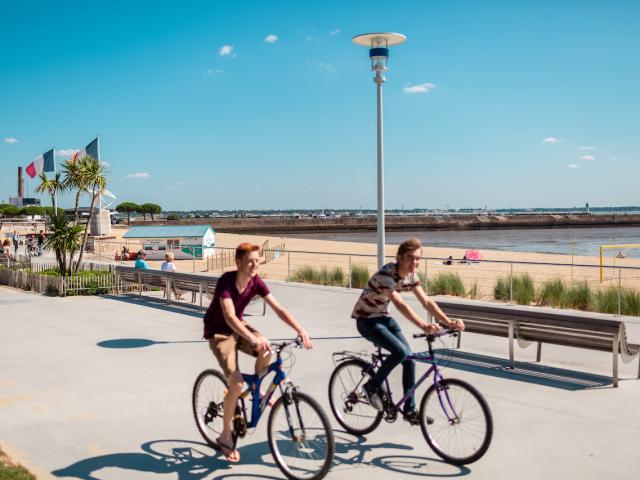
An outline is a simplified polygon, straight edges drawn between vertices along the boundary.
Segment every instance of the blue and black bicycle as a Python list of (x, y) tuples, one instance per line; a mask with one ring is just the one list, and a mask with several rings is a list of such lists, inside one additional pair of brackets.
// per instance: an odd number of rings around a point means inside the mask
[(413, 389), (395, 404), (388, 380), (384, 381), (382, 398), (383, 410), (379, 410), (369, 403), (362, 387), (375, 372), (386, 355), (379, 347), (368, 361), (365, 354), (346, 351), (333, 353), (335, 368), (329, 380), (329, 397), (331, 408), (337, 421), (350, 433), (359, 436), (372, 432), (382, 421), (393, 422), (397, 419), (401, 406), (433, 372), (433, 383), (426, 391), (420, 404), (419, 421), (425, 439), (434, 452), (447, 462), (459, 465), (472, 463), (484, 456), (491, 442), (493, 429), (492, 416), (488, 405), (483, 396), (471, 385), (459, 379), (444, 379), (432, 346), (436, 338), (445, 335), (458, 335), (454, 330), (444, 330), (435, 335), (415, 334), (414, 338), (426, 337), (428, 347), (427, 352), (413, 353), (407, 357), (417, 362), (430, 364), (429, 369), (416, 383)]
[[(286, 477), (295, 480), (318, 480), (323, 478), (331, 468), (334, 452), (334, 439), (329, 420), (320, 405), (311, 397), (301, 392), (286, 376), (283, 364), (282, 352), (289, 347), (301, 346), (300, 339), (277, 343), (272, 343), (272, 348), (277, 355), (276, 360), (262, 372), (253, 375), (243, 374), (243, 378), (248, 387), (241, 395), (237, 405), (233, 422), (233, 442), (235, 447), (238, 439), (245, 437), (249, 430), (256, 427), (262, 415), (270, 403), (271, 397), (278, 388), (281, 394), (271, 407), (267, 429), (269, 446), (276, 463)], [(197, 378), (192, 393), (193, 411), (197, 427), (203, 437), (210, 446), (217, 448), (216, 440), (222, 432), (224, 399), (228, 389), (228, 384), (224, 375), (215, 369), (204, 370)], [(273, 372), (273, 379), (264, 395), (260, 394), (260, 386), (263, 380)], [(246, 397), (251, 399), (250, 418), (247, 416)]]

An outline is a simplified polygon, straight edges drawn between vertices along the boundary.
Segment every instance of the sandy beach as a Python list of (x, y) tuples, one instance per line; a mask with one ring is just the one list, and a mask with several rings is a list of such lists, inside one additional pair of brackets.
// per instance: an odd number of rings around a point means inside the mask
[[(593, 287), (612, 285), (617, 286), (619, 280), (623, 287), (640, 289), (640, 259), (629, 258), (615, 259), (609, 257), (605, 258), (604, 281), (600, 284), (599, 258), (595, 256), (573, 256), (573, 263), (571, 255), (519, 252), (512, 252), (501, 250), (481, 250), (485, 262), (475, 263), (461, 262), (465, 249), (436, 247), (425, 245), (422, 254), (430, 259), (421, 261), (420, 270), (428, 280), (442, 272), (455, 272), (459, 274), (468, 290), (477, 286), (477, 297), (486, 299), (493, 297), (493, 289), (497, 278), (526, 272), (531, 275), (537, 287), (548, 279), (561, 278), (567, 283), (586, 281)], [(242, 241), (262, 245), (268, 241), (271, 248), (284, 246), (277, 257), (261, 265), (261, 274), (264, 278), (283, 280), (291, 277), (299, 268), (306, 266), (334, 268), (339, 267), (343, 272), (348, 283), (349, 265), (366, 265), (371, 275), (375, 270), (377, 248), (375, 244), (257, 235), (216, 233), (216, 246), (219, 254), (216, 260), (185, 260), (175, 261), (179, 271), (189, 272), (194, 271), (215, 274), (234, 268), (231, 251)], [(121, 237), (127, 229), (126, 225), (113, 228), (112, 238), (98, 243), (96, 257), (113, 260), (116, 250), (126, 243)], [(398, 245), (390, 244), (386, 246), (387, 261), (393, 261)], [(140, 248), (140, 243), (128, 241), (129, 250), (134, 251)], [(441, 259), (453, 256), (454, 265), (444, 265)], [(162, 261), (149, 261), (150, 268), (159, 268)], [(223, 269), (219, 256), (222, 251), (227, 253)], [(620, 269), (616, 267), (634, 267), (634, 269)], [(533, 265), (526, 262), (546, 264)], [(594, 267), (585, 267), (576, 265), (590, 265)]]

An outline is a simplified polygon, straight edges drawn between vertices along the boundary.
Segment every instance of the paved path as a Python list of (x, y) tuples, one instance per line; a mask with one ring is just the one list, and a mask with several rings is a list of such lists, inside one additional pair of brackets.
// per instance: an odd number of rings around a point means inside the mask
[[(261, 479), (281, 478), (266, 444), (265, 422), (241, 443), (242, 464), (231, 467), (201, 440), (192, 419), (190, 397), (193, 380), (202, 369), (216, 365), (205, 343), (201, 342), (201, 316), (168, 310), (121, 299), (90, 297), (52, 298), (0, 287), (0, 445), (38, 474), (39, 478), (126, 479), (160, 478), (185, 480), (234, 478)], [(481, 479), (632, 479), (640, 474), (640, 381), (636, 380), (638, 362), (623, 366), (620, 388), (582, 388), (579, 381), (565, 374), (536, 383), (493, 365), (474, 373), (450, 367), (445, 375), (467, 379), (484, 394), (492, 407), (495, 423), (494, 441), (485, 458), (463, 469), (445, 464), (427, 447), (418, 428), (411, 428), (401, 421), (383, 425), (361, 441), (336, 429), (336, 464), (328, 478), (353, 480), (354, 475), (371, 479), (466, 476)], [(348, 316), (358, 292), (345, 289), (287, 285), (275, 282), (271, 284), (274, 294), (303, 322), (314, 337), (354, 336), (357, 332)], [(298, 351), (291, 377), (329, 411), (326, 389), (332, 367), (330, 352), (341, 349), (366, 349), (368, 343), (358, 340), (317, 340), (314, 351)], [(594, 383), (607, 383), (611, 367), (610, 354), (547, 346), (543, 350), (543, 365), (582, 372)], [(488, 359), (506, 357), (506, 340), (465, 335), (463, 349)], [(290, 337), (286, 327), (271, 314), (250, 320), (273, 338)], [(535, 357), (535, 347), (517, 351), (517, 358), (525, 362)], [(142, 339), (138, 342), (108, 342), (123, 339)], [(632, 340), (640, 339), (640, 331), (632, 331)], [(406, 332), (411, 331), (408, 322), (403, 323)]]

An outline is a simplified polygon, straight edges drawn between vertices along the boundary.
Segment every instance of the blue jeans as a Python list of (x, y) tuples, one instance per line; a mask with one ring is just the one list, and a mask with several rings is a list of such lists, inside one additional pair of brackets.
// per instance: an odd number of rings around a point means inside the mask
[[(371, 387), (380, 388), (389, 374), (398, 364), (402, 363), (403, 369), (402, 382), (405, 395), (415, 386), (415, 361), (405, 359), (412, 351), (401, 331), (400, 327), (392, 317), (363, 318), (357, 319), (357, 328), (361, 335), (375, 344), (391, 353), (383, 362), (380, 367), (369, 383)], [(415, 398), (412, 394), (406, 401), (403, 408), (404, 412), (415, 410)]]

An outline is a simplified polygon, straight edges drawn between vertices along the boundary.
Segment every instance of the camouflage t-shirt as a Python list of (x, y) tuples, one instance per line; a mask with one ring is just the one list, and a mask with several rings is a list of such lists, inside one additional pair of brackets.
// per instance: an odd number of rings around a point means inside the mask
[(392, 291), (403, 292), (410, 291), (416, 286), (420, 285), (420, 280), (417, 273), (411, 273), (405, 277), (399, 277), (397, 270), (397, 263), (390, 263), (385, 265), (369, 279), (367, 286), (365, 287), (354, 308), (351, 316), (356, 319), (361, 318), (375, 318), (389, 315), (388, 308)]

